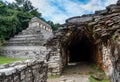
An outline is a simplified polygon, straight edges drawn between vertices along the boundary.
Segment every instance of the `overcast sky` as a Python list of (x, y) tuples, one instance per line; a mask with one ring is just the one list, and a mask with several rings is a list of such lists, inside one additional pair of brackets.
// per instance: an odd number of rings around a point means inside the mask
[[(46, 20), (50, 20), (54, 22), (55, 23), (64, 23), (66, 19), (74, 16), (81, 16), (79, 15), (94, 13), (95, 10), (100, 10), (105, 9), (105, 7), (111, 4), (114, 4), (118, 1), (116, 0), (30, 0), (32, 3), (34, 7), (38, 8), (38, 11), (42, 13), (42, 17), (46, 19)], [(4, 1), (12, 2), (15, 0), (5, 0)]]

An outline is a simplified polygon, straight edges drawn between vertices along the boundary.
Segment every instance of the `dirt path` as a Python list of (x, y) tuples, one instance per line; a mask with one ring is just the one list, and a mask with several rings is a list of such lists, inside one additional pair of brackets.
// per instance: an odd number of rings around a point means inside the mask
[(89, 82), (90, 73), (94, 72), (95, 70), (91, 67), (89, 63), (70, 63), (65, 69), (63, 72), (63, 73), (60, 77), (56, 78), (50, 78), (49, 77), (48, 82)]

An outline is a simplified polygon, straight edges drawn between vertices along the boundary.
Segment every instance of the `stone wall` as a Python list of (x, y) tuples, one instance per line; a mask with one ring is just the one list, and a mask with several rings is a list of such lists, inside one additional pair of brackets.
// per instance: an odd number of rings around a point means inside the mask
[(10, 64), (0, 65), (0, 82), (47, 82), (47, 77), (48, 65), (42, 61), (36, 60), (27, 60), (25, 61), (12, 63)]
[(48, 74), (51, 75), (60, 75), (62, 71), (63, 66), (62, 63), (62, 58), (60, 53), (60, 49), (53, 48), (55, 49), (51, 48), (53, 50), (49, 52), (48, 57), (49, 55), (48, 60)]
[(35, 59), (46, 60), (46, 54), (50, 53), (49, 52), (49, 49), (45, 49), (47, 48), (43, 46), (29, 46), (23, 47), (19, 46), (15, 47), (9, 46), (11, 47), (6, 46), (8, 47), (4, 47), (1, 52), (1, 54), (8, 57), (17, 58), (31, 58)]
[(29, 23), (29, 27), (39, 27), (47, 31), (48, 31), (52, 32), (52, 29), (50, 25), (36, 17), (32, 18), (32, 19)]
[(106, 45), (104, 44), (102, 44), (102, 67), (105, 72), (108, 77), (109, 75), (109, 77), (111, 81), (112, 82), (119, 82), (120, 80), (120, 45), (115, 41), (108, 41)]

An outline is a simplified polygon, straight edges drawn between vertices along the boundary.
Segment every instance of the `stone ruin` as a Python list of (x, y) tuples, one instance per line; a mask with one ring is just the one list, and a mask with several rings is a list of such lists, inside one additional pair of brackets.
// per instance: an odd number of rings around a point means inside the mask
[(53, 35), (52, 32), (51, 26), (39, 19), (35, 17), (29, 22), (29, 27), (25, 30), (24, 30), (17, 35), (16, 35), (4, 44), (1, 53), (1, 55), (4, 55), (9, 57), (18, 58), (31, 58), (35, 60), (32, 60), (20, 61), (8, 64), (2, 65), (0, 65), (0, 82), (47, 82), (47, 79), (48, 65), (45, 61), (47, 56), (46, 56), (49, 51), (44, 45), (49, 37)]
[[(63, 70), (64, 67), (70, 62), (77, 62), (84, 61), (97, 63), (97, 64), (100, 68), (104, 70), (104, 71), (111, 81), (112, 82), (120, 82), (120, 0), (118, 0), (117, 4), (114, 4), (107, 6), (105, 10), (96, 11), (95, 14), (92, 14), (74, 17), (67, 19), (65, 24), (61, 25), (61, 26), (56, 32), (55, 31), (53, 37), (52, 35), (52, 31), (49, 25), (35, 17), (36, 18), (33, 18), (29, 24), (29, 28), (28, 28), (9, 40), (4, 46), (2, 54), (5, 55), (12, 57), (29, 58), (38, 58), (42, 60), (47, 60), (48, 62), (49, 73), (50, 75), (54, 75), (61, 74)], [(52, 36), (51, 37), (51, 38), (48, 37)]]
[(65, 66), (70, 62), (78, 62), (82, 61), (95, 62), (100, 68), (104, 70), (104, 71), (111, 81), (112, 82), (120, 82), (120, 0), (118, 0), (117, 4), (114, 4), (107, 6), (105, 10), (96, 11), (95, 14), (92, 14), (74, 17), (67, 19), (65, 24), (61, 25), (61, 27), (55, 32), (53, 37), (52, 37), (47, 41), (46, 46), (49, 48), (51, 48), (51, 50), (48, 55), (49, 57), (48, 63), (49, 65), (49, 74), (53, 75), (60, 74)]
[(34, 19), (33, 17), (29, 23), (29, 27), (21, 32), (17, 35), (16, 35), (7, 42), (5, 43), (3, 48), (2, 49), (1, 55), (4, 55), (9, 57), (18, 58), (39, 58), (41, 60), (45, 60), (46, 58), (46, 54), (48, 53), (48, 49), (46, 49), (46, 47), (44, 45), (46, 41), (49, 37), (53, 35), (52, 32), (51, 26), (41, 20), (36, 17), (34, 17)]
[(15, 62), (10, 64), (0, 65), (0, 82), (47, 82), (47, 76), (48, 66), (45, 62), (38, 60), (27, 60), (25, 61), (21, 61)]
[[(8, 64), (2, 65), (0, 65), (0, 82), (47, 82), (47, 79), (48, 65), (45, 60), (47, 59), (47, 54), (49, 53), (49, 49), (47, 49), (45, 45), (44, 45), (49, 37), (53, 35), (52, 32), (51, 26), (41, 20), (36, 17), (33, 17), (29, 23), (29, 27), (21, 32), (17, 35), (16, 35), (4, 44), (2, 49), (1, 51), (1, 55), (2, 55), (15, 58), (30, 58), (30, 60), (20, 61)], [(32, 57), (32, 61), (31, 59)]]

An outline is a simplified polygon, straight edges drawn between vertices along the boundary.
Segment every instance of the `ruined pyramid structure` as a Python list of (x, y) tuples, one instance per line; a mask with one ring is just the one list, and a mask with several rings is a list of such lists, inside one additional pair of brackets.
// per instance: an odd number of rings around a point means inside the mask
[(44, 45), (44, 44), (49, 37), (52, 36), (52, 31), (51, 26), (41, 20), (36, 17), (34, 17), (34, 19), (33, 17), (29, 23), (29, 27), (21, 32), (17, 35), (16, 35), (4, 44), (4, 46), (3, 46), (1, 54), (9, 57), (18, 58), (38, 58), (42, 60), (45, 59), (46, 55), (47, 51), (48, 52), (45, 46)]

